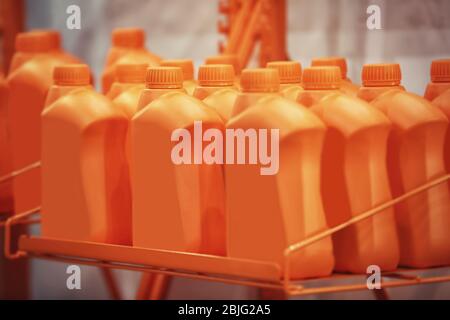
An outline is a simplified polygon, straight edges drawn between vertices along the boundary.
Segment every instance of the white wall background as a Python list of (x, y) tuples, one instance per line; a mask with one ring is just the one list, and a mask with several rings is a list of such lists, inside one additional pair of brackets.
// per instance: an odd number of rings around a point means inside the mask
[[(300, 60), (303, 66), (308, 66), (312, 57), (331, 55), (342, 55), (348, 58), (350, 78), (359, 83), (361, 65), (365, 63), (394, 61), (402, 64), (403, 82), (408, 90), (422, 94), (429, 79), (429, 66), (432, 59), (450, 56), (450, 0), (288, 0), (288, 50), (292, 59)], [(110, 40), (110, 32), (114, 27), (139, 26), (147, 30), (147, 44), (150, 49), (165, 58), (192, 58), (198, 66), (205, 57), (216, 53), (219, 38), (216, 27), (218, 17), (217, 0), (27, 0), (27, 28), (54, 28), (60, 30), (64, 38), (64, 45), (67, 50), (79, 56), (89, 64), (98, 80)], [(65, 289), (65, 264), (34, 260), (33, 265), (33, 298), (107, 298), (106, 292), (99, 272), (91, 268), (83, 267), (83, 291), (71, 292)], [(172, 287), (170, 298), (238, 298), (255, 297), (255, 292), (241, 287), (187, 280), (177, 279)], [(392, 289), (388, 290), (393, 298), (411, 299), (416, 298), (450, 298), (450, 285), (426, 286)], [(382, 30), (370, 31), (366, 28), (366, 8), (371, 4), (378, 4), (382, 9)], [(80, 5), (82, 12), (82, 30), (67, 30), (65, 26), (66, 18), (65, 9), (72, 4)], [(130, 272), (120, 272), (123, 294), (132, 299), (138, 278), (137, 274)], [(372, 298), (369, 292), (326, 295), (320, 298)]]

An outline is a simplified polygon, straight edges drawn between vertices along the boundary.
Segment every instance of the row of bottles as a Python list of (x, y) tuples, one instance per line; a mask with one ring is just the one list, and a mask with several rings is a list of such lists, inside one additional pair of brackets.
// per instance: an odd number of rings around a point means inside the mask
[[(163, 60), (144, 48), (144, 33), (138, 29), (120, 29), (113, 32), (113, 43), (102, 78), (103, 95), (93, 90), (89, 68), (58, 48), (23, 58), (19, 44), (16, 65), (0, 89), (1, 115), (11, 134), (0, 141), (11, 158), (0, 169), (6, 173), (42, 159), (42, 172), (36, 170), (14, 181), (13, 190), (0, 189), (2, 199), (14, 199), (16, 212), (40, 205), (41, 198), (30, 198), (26, 188), (38, 188), (42, 177), (42, 234), (47, 237), (118, 244), (276, 262), (283, 266), (285, 248), (328, 228), (336, 226), (359, 214), (447, 173), (449, 166), (449, 137), (447, 131), (450, 106), (450, 60), (432, 62), (432, 80), (423, 99), (401, 87), (401, 73), (399, 64), (372, 64), (363, 66), (361, 88), (347, 78), (344, 58), (313, 59), (311, 67), (303, 69), (298, 62), (270, 62), (266, 68), (241, 70), (234, 56), (209, 57), (199, 70), (195, 81), (192, 60)], [(424, 267), (450, 264), (450, 201), (447, 183), (432, 188), (370, 218), (352, 225), (297, 252), (290, 259), (292, 277), (299, 278), (325, 276), (334, 271), (364, 273), (369, 265), (378, 265), (383, 270), (394, 270), (397, 266)], [(190, 164), (175, 163), (172, 156), (176, 143), (182, 140), (194, 148), (207, 149), (214, 139), (203, 135), (210, 128), (225, 136), (228, 130), (279, 129), (277, 169), (275, 174), (261, 176), (260, 165), (195, 161), (195, 154), (178, 153)], [(33, 34), (43, 38), (44, 30), (18, 36)]]

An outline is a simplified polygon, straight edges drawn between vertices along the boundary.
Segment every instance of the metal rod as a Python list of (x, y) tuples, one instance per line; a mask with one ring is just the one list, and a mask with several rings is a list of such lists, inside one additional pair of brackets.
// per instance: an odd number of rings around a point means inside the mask
[(4, 249), (5, 257), (9, 259), (16, 259), (21, 258), (26, 256), (26, 253), (21, 251), (20, 250), (15, 253), (12, 253), (11, 246), (11, 231), (12, 225), (16, 224), (17, 222), (34, 214), (40, 211), (41, 210), (40, 206), (30, 210), (13, 216), (8, 219), (7, 220), (5, 224), (5, 232)]
[(22, 168), (12, 172), (6, 175), (0, 177), (0, 183), (2, 183), (12, 179), (15, 177), (24, 173), (40, 167), (41, 166), (41, 162), (39, 161)]
[(368, 218), (393, 206), (413, 196), (425, 191), (446, 181), (450, 178), (450, 175), (445, 175), (414, 189), (402, 195), (376, 207), (355, 216), (345, 222), (310, 237), (304, 240), (290, 246), (284, 252), (285, 259), (284, 274), (284, 286), (286, 290), (289, 290), (290, 272), (290, 257), (292, 253), (301, 249), (311, 244), (321, 240), (351, 225)]

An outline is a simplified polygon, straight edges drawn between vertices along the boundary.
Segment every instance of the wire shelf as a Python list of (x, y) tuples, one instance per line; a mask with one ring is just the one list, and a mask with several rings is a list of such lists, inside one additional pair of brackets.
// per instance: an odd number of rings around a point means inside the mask
[[(11, 228), (18, 224), (32, 224), (39, 223), (40, 219), (33, 217), (40, 212), (40, 206), (26, 212), (7, 217), (0, 225), (5, 228), (4, 252), (6, 257), (10, 259), (33, 257), (57, 261), (95, 266), (105, 268), (121, 269), (212, 281), (283, 291), (289, 296), (299, 296), (347, 291), (368, 290), (365, 275), (334, 274), (329, 277), (296, 281), (291, 281), (289, 266), (289, 259), (293, 253), (302, 249), (351, 225), (375, 215), (392, 206), (428, 189), (443, 183), (450, 179), (450, 175), (445, 175), (410, 191), (398, 197), (360, 214), (337, 226), (318, 233), (286, 248), (284, 254), (286, 267), (282, 269), (280, 265), (275, 263), (176, 251), (161, 250), (90, 242), (74, 241), (24, 235), (20, 237), (16, 246), (18, 250), (13, 253), (12, 246)], [(381, 289), (396, 287), (444, 282), (450, 281), (450, 267), (427, 269), (399, 269), (393, 272), (386, 272), (381, 274)], [(435, 270), (439, 275), (423, 275), (429, 270)]]

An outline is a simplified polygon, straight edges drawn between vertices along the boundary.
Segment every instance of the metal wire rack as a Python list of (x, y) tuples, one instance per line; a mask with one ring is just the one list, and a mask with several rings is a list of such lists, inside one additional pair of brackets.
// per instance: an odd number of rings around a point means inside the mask
[[(26, 235), (21, 236), (17, 244), (12, 243), (12, 228), (18, 224), (38, 224), (41, 220), (36, 217), (40, 211), (40, 206), (26, 212), (7, 217), (0, 223), (0, 227), (5, 227), (4, 255), (9, 259), (15, 259), (33, 257), (57, 261), (95, 266), (107, 269), (111, 268), (153, 273), (234, 284), (283, 291), (289, 296), (296, 296), (360, 290), (367, 290), (366, 277), (361, 275), (334, 274), (330, 277), (292, 281), (290, 275), (289, 260), (293, 253), (302, 249), (351, 225), (375, 215), (380, 212), (426, 190), (446, 182), (450, 179), (450, 175), (445, 175), (358, 215), (339, 225), (316, 234), (286, 248), (284, 254), (286, 267), (282, 269), (280, 265), (274, 263), (192, 253), (124, 246), (101, 243), (97, 243), (46, 238)], [(399, 269), (395, 271), (382, 273), (381, 289), (396, 287), (435, 283), (450, 281), (450, 266), (430, 269)], [(36, 163), (23, 169), (0, 178), (0, 183), (28, 171), (39, 167), (41, 163)], [(423, 275), (426, 270), (435, 270), (432, 275)], [(15, 253), (12, 249), (13, 245), (19, 249)]]
[[(46, 238), (22, 235), (15, 246), (19, 249), (13, 253), (11, 232), (14, 225), (21, 224), (34, 224), (39, 223), (40, 219), (36, 217), (40, 211), (40, 207), (8, 217), (0, 223), (0, 227), (5, 227), (4, 255), (9, 259), (15, 259), (31, 257), (95, 266), (103, 268), (123, 269), (144, 272), (156, 273), (189, 278), (228, 283), (275, 290), (282, 290), (289, 296), (301, 296), (315, 294), (361, 290), (367, 290), (366, 278), (360, 275), (336, 274), (326, 278), (291, 281), (289, 266), (289, 260), (293, 253), (302, 249), (351, 225), (375, 215), (390, 207), (426, 190), (446, 182), (450, 179), (450, 175), (445, 175), (410, 191), (398, 197), (360, 214), (339, 225), (316, 234), (286, 248), (284, 252), (285, 262), (285, 267), (283, 271), (279, 265), (274, 263), (175, 251), (161, 250), (97, 243)], [(423, 270), (411, 269), (400, 269), (382, 274), (382, 289), (403, 286), (434, 283), (450, 281), (450, 267), (433, 268), (440, 275), (423, 276)], [(0, 178), (0, 183), (28, 171), (39, 167), (41, 163), (36, 163), (27, 167)], [(351, 284), (341, 282), (348, 279), (353, 280)], [(318, 280), (325, 280), (318, 282), (326, 284), (317, 285)]]

